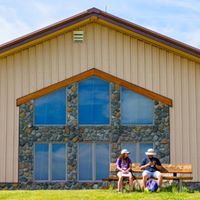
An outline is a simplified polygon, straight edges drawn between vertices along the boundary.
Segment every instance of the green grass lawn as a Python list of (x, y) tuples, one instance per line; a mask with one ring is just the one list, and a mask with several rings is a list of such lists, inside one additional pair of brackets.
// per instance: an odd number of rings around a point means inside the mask
[(159, 199), (166, 200), (200, 200), (200, 192), (189, 193), (187, 192), (179, 193), (175, 192), (171, 192), (149, 193), (138, 192), (128, 193), (116, 193), (115, 190), (61, 190), (47, 190), (27, 191), (23, 191), (17, 190), (19, 191), (0, 191), (0, 200), (8, 199), (13, 200), (27, 200), (25, 199), (32, 200), (77, 200), (97, 200), (95, 199), (102, 200), (115, 200), (119, 199), (122, 200), (126, 199), (133, 200), (161, 200)]

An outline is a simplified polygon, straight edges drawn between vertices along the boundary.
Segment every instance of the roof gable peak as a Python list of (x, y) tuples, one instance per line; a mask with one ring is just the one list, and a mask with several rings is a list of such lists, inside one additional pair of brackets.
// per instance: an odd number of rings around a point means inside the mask
[(0, 55), (7, 52), (8, 51), (13, 49), (17, 49), (19, 47), (29, 43), (35, 40), (40, 39), (46, 36), (61, 30), (65, 28), (70, 27), (81, 22), (86, 21), (88, 22), (91, 18), (92, 17), (96, 17), (98, 20), (105, 21), (117, 27), (124, 29), (142, 36), (145, 38), (152, 40), (150, 41), (155, 41), (155, 43), (163, 44), (166, 47), (177, 50), (180, 52), (188, 54), (193, 56), (197, 59), (199, 59), (200, 57), (200, 49), (191, 46), (171, 38), (156, 32), (143, 27), (108, 13), (94, 7), (85, 11), (73, 16), (53, 24), (21, 37), (4, 44), (0, 45)]

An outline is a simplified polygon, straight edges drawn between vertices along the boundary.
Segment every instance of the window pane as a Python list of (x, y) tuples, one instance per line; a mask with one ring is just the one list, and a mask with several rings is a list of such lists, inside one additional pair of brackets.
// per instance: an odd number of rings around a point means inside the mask
[(65, 180), (66, 178), (66, 145), (64, 144), (52, 144), (52, 180)]
[(109, 176), (109, 144), (96, 144), (96, 180), (102, 180), (104, 178), (108, 178)]
[(139, 162), (140, 162), (146, 157), (145, 153), (149, 148), (153, 148), (153, 144), (151, 143), (142, 143), (144, 144), (140, 144), (140, 158)]
[(122, 88), (122, 123), (125, 124), (152, 124), (153, 122), (153, 114), (154, 102), (150, 99), (147, 98), (143, 96), (133, 92), (125, 88)]
[(92, 144), (79, 144), (79, 180), (92, 180)]
[(48, 144), (35, 144), (35, 171), (34, 169), (35, 175), (35, 180), (48, 180), (48, 156), (49, 148)]
[(88, 79), (80, 82), (79, 85), (79, 89), (78, 93), (79, 97), (78, 96), (79, 102), (79, 124), (83, 125), (92, 124), (109, 124), (110, 109), (109, 108), (109, 83), (100, 79), (96, 77), (92, 77)]
[(44, 96), (35, 100), (35, 124), (42, 124), (55, 125), (53, 124), (61, 125), (65, 125), (66, 123), (66, 88), (63, 88), (59, 90)]
[(129, 156), (132, 162), (136, 162), (136, 144), (126, 143), (125, 143), (121, 145), (122, 149), (127, 149), (130, 153), (130, 155)]

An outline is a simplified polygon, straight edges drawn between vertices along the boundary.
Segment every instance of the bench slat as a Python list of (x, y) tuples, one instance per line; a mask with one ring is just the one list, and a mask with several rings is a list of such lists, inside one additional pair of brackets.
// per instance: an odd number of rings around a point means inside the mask
[[(192, 165), (190, 164), (162, 164), (163, 168), (162, 172), (165, 173), (173, 173), (188, 174), (192, 174)], [(140, 170), (140, 164), (138, 163), (134, 163), (132, 169), (135, 173), (140, 173), (144, 170)], [(116, 165), (115, 163), (111, 163), (110, 166), (110, 170), (111, 172), (115, 172), (116, 170)]]
[[(178, 176), (180, 177), (170, 176), (164, 176), (163, 179), (166, 180), (191, 180), (194, 178), (190, 176), (184, 177), (186, 176), (180, 176), (182, 177)], [(107, 179), (103, 179), (103, 181), (117, 181), (118, 179), (118, 177), (116, 176), (111, 176)], [(141, 180), (142, 178), (142, 176), (138, 176), (137, 179)]]

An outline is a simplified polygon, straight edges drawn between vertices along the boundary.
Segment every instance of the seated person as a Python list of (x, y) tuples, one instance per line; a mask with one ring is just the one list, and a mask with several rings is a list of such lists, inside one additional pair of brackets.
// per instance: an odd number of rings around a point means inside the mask
[(130, 158), (128, 156), (129, 152), (130, 153), (127, 149), (123, 149), (121, 152), (121, 154), (117, 160), (116, 164), (119, 171), (117, 174), (118, 178), (119, 176), (118, 185), (118, 192), (122, 192), (122, 187), (123, 177), (128, 177), (129, 179), (130, 191), (133, 191), (133, 177), (131, 172), (130, 172), (132, 169), (132, 162)]
[(158, 158), (154, 157), (156, 154), (154, 150), (155, 149), (150, 148), (144, 153), (148, 156), (141, 162), (140, 167), (140, 169), (145, 171), (142, 172), (143, 180), (144, 190), (147, 191), (146, 187), (147, 179), (150, 178), (157, 178), (158, 180), (158, 186), (159, 186), (158, 190), (159, 192), (161, 185), (162, 187), (162, 175), (160, 171), (162, 170), (162, 166), (161, 163)]

